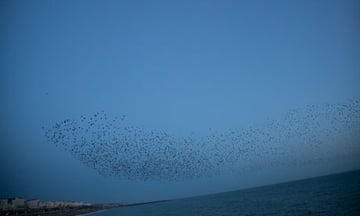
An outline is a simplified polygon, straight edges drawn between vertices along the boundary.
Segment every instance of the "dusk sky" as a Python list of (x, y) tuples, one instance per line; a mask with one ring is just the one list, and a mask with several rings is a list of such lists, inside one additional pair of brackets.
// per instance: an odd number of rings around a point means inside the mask
[[(284, 116), (291, 110), (298, 109), (303, 117), (309, 112), (316, 116), (329, 104), (338, 106), (360, 100), (360, 2), (355, 0), (255, 1), (91, 1), (26, 1), (2, 0), (0, 7), (0, 197), (20, 196), (28, 198), (98, 202), (132, 202), (183, 197), (231, 190), (360, 168), (360, 136), (345, 135), (360, 132), (359, 103), (349, 113), (345, 126), (338, 126), (339, 136), (321, 124), (320, 117), (315, 117), (318, 131), (330, 131), (335, 138), (348, 137), (347, 141), (329, 144), (319, 136), (318, 148), (309, 147), (313, 143), (305, 143), (295, 151), (284, 151), (286, 155), (276, 158), (278, 164), (271, 166), (259, 161), (261, 168), (250, 168), (236, 160), (231, 169), (243, 171), (196, 178), (148, 180), (141, 178), (127, 179), (124, 172), (117, 176), (104, 176), (61, 146), (57, 146), (46, 138), (45, 130), (66, 119), (78, 119), (102, 111), (112, 118), (126, 116), (124, 124), (142, 128), (146, 131), (165, 132), (179, 140), (183, 137), (199, 138), (225, 132), (231, 129), (247, 129), (254, 125), (265, 127), (267, 121), (286, 121)], [(253, 143), (255, 149), (247, 155), (256, 165), (258, 154), (263, 159), (273, 160), (258, 143)], [(292, 149), (293, 138), (277, 144), (279, 148)], [(287, 166), (290, 158), (302, 158), (301, 165)], [(206, 148), (199, 150), (204, 157), (212, 158), (213, 153)], [(219, 141), (216, 145), (225, 153), (233, 151)], [(331, 121), (345, 122), (344, 117), (326, 116)], [(305, 111), (306, 106), (316, 105), (320, 111)], [(299, 143), (310, 139), (306, 131)], [(301, 124), (296, 122), (290, 128), (301, 128)], [(274, 131), (273, 138), (283, 136)], [(195, 167), (203, 164), (194, 161)]]

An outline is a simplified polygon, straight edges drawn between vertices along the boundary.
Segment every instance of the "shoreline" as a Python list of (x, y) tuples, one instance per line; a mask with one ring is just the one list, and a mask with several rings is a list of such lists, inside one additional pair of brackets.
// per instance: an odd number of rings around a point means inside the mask
[(91, 209), (83, 209), (77, 210), (73, 212), (70, 212), (66, 214), (61, 214), (61, 216), (82, 216), (91, 215), (99, 212), (103, 212), (113, 208), (116, 208), (123, 207), (123, 205), (117, 205), (115, 206), (103, 207), (99, 207)]
[(60, 209), (52, 210), (32, 211), (26, 210), (2, 211), (0, 212), (0, 216), (4, 216), (9, 215), (9, 216), (13, 215), (26, 216), (36, 216), (40, 215), (47, 216), (79, 216), (90, 215), (97, 212), (105, 211), (112, 208), (121, 207), (119, 206), (114, 206), (110, 207), (95, 207), (91, 208), (75, 209)]
[(14, 215), (25, 216), (36, 216), (40, 215), (47, 216), (84, 216), (94, 214), (98, 212), (102, 212), (110, 209), (122, 207), (128, 207), (133, 206), (150, 204), (154, 203), (170, 201), (168, 200), (160, 200), (158, 201), (154, 201), (138, 203), (131, 203), (127, 204), (119, 203), (99, 204), (95, 204), (88, 207), (72, 208), (54, 208), (32, 209), (14, 209), (10, 210), (0, 211), (0, 216), (10, 216)]
[[(109, 208), (107, 209), (103, 209), (95, 210), (91, 211), (78, 214), (70, 215), (67, 216), (85, 216), (90, 215), (101, 212), (104, 212), (112, 208)], [(113, 207), (113, 208), (117, 208), (118, 207)]]

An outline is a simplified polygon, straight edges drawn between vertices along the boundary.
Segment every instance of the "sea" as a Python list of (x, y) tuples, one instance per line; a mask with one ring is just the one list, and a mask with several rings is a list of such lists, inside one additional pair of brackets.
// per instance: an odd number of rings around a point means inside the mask
[(254, 188), (222, 193), (168, 201), (149, 204), (117, 208), (92, 214), (94, 216), (135, 216), (139, 215), (162, 216), (205, 216), (209, 215), (222, 216), (245, 215), (243, 216), (258, 215), (360, 215), (360, 170), (349, 172), (284, 183)]

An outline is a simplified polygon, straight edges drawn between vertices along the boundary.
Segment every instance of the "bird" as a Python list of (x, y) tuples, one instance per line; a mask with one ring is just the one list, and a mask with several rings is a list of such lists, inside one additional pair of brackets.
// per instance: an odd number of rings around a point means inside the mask
[(75, 158), (103, 176), (114, 176), (120, 179), (148, 181), (181, 181), (217, 175), (225, 170), (240, 172), (254, 171), (265, 168), (282, 166), (293, 167), (303, 166), (314, 161), (328, 161), (332, 158), (324, 153), (328, 146), (342, 138), (347, 137), (346, 142), (342, 142), (341, 149), (345, 152), (360, 151), (358, 145), (353, 145), (359, 140), (360, 122), (360, 100), (352, 100), (346, 103), (318, 105), (310, 105), (290, 110), (278, 119), (268, 120), (266, 122), (241, 128), (230, 128), (226, 130), (218, 131), (213, 128), (209, 129), (205, 135), (197, 135), (193, 133), (187, 136), (175, 136), (164, 130), (151, 130), (140, 126), (132, 125), (127, 116), (123, 115), (112, 117), (103, 110), (94, 114), (83, 114), (78, 118), (66, 118), (61, 121), (55, 122), (49, 126), (43, 126), (44, 134), (48, 142), (63, 148)]

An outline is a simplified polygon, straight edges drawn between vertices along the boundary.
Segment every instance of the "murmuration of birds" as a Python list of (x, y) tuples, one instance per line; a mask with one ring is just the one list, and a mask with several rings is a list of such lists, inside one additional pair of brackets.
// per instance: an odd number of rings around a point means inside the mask
[(224, 131), (209, 131), (208, 135), (180, 137), (171, 135), (165, 131), (154, 131), (130, 125), (125, 115), (118, 117), (110, 117), (103, 110), (92, 115), (82, 116), (76, 119), (65, 119), (56, 123), (50, 127), (44, 128), (46, 137), (49, 142), (62, 147), (76, 158), (104, 176), (114, 176), (121, 179), (148, 181), (166, 180), (177, 181), (211, 176), (225, 170), (239, 173), (268, 167), (285, 166), (301, 166), (313, 163), (324, 162), (351, 154), (360, 156), (360, 100), (353, 100), (347, 103), (340, 104), (310, 105), (302, 108), (291, 110), (280, 119), (267, 121), (260, 124), (238, 129), (231, 129)]

